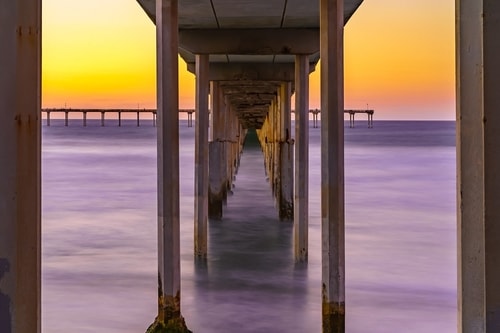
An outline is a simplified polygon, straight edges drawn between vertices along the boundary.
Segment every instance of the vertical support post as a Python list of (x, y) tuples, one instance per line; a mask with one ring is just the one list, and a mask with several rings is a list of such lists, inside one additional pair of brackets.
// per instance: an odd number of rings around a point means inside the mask
[(345, 218), (344, 185), (344, 154), (343, 65), (343, 48), (344, 0), (320, 0), (320, 24), (321, 92), (321, 190), (322, 256), (322, 296), (323, 332), (345, 333), (345, 259), (344, 222)]
[(309, 129), (308, 116), (309, 82), (308, 78), (309, 72), (309, 57), (306, 55), (296, 55), (295, 60), (295, 84), (296, 88), (295, 107), (295, 177), (294, 186), (295, 184), (294, 224), (294, 237), (295, 259), (298, 261), (307, 261), (308, 251), (308, 153)]
[(65, 111), (65, 124), (66, 128), (68, 125), (68, 121), (69, 115), (68, 116), (69, 112), (67, 111)]
[(136, 119), (137, 125), (138, 128), (140, 125), (140, 113), (139, 111), (136, 112), (137, 114), (136, 118), (138, 119)]
[(212, 141), (209, 146), (209, 204), (208, 213), (210, 218), (217, 219), (221, 219), (223, 214), (223, 203), (226, 197), (227, 190), (226, 179), (226, 174), (225, 133), (225, 126), (226, 118), (223, 93), (218, 82), (212, 81), (210, 84), (211, 105), (212, 115), (211, 119), (212, 123), (210, 127)]
[(232, 154), (231, 153), (232, 139), (231, 134), (231, 123), (232, 107), (229, 99), (226, 95), (224, 98), (225, 104), (225, 116), (224, 135), (224, 149), (226, 157), (224, 161), (225, 163), (225, 175), (226, 193), (231, 193), (232, 189), (231, 158)]
[(50, 111), (48, 111), (46, 112), (47, 116), (47, 126), (50, 126)]
[(196, 62), (196, 103), (195, 142), (195, 209), (194, 232), (194, 249), (196, 257), (205, 258), (207, 254), (207, 243), (208, 199), (208, 132), (209, 112), (208, 108), (209, 84), (208, 76), (209, 64), (209, 56), (205, 54), (195, 56)]
[(41, 208), (41, 104), (41, 0), (13, 0), (0, 2), (0, 44), (2, 48), (0, 55), (0, 218), (0, 332), (40, 333), (41, 329), (41, 313), (40, 309), (41, 293), (41, 244), (40, 240)]
[(83, 126), (86, 127), (87, 125), (87, 113), (85, 110), (83, 113)]
[(458, 325), (460, 333), (485, 333), (496, 332), (500, 330), (500, 248), (500, 207), (497, 202), (500, 195), (500, 178), (498, 174), (500, 167), (500, 114), (498, 110), (500, 99), (498, 92), (500, 85), (500, 64), (497, 59), (500, 55), (500, 41), (497, 34), (500, 29), (500, 2), (492, 0), (456, 0), (457, 66), (457, 149), (458, 267), (458, 295), (459, 321)]
[(120, 110), (118, 113), (118, 126), (121, 127), (121, 116), (122, 112)]
[(158, 315), (154, 323), (149, 327), (147, 332), (159, 332), (166, 331), (189, 332), (181, 314), (180, 248), (179, 209), (179, 134), (178, 123), (179, 119), (178, 110), (178, 0), (156, 0), (157, 82), (157, 100), (158, 124), (157, 128), (158, 200)]
[(293, 175), (293, 144), (291, 138), (291, 82), (283, 82), (280, 87), (280, 117), (279, 121), (280, 131), (280, 177), (281, 177), (279, 193), (279, 216), (281, 220), (293, 220), (293, 210), (294, 212), (293, 199), (294, 182)]
[(104, 125), (105, 119), (105, 112), (103, 111), (101, 111), (101, 127), (104, 127), (105, 123)]

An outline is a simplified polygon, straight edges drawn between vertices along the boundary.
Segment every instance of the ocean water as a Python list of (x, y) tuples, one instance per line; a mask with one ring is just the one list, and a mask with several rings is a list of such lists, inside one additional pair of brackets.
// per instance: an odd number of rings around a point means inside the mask
[[(42, 327), (44, 333), (123, 333), (144, 332), (156, 315), (157, 272), (156, 251), (156, 129), (147, 121), (136, 127), (134, 121), (128, 121), (120, 128), (110, 120), (105, 128), (96, 120), (89, 120), (89, 126), (83, 128), (77, 120), (64, 127), (61, 120), (52, 120), (52, 127), (42, 126)], [(346, 332), (351, 333), (456, 333), (456, 214), (455, 191), (455, 122), (414, 122), (376, 121), (372, 130), (359, 120), (354, 129), (345, 128), (346, 234)], [(265, 174), (260, 148), (254, 144), (245, 147), (232, 195), (228, 199), (223, 221), (209, 221), (209, 255), (206, 265), (193, 260), (194, 129), (180, 121), (182, 311), (189, 328), (197, 333), (244, 332), (321, 332), (320, 149), (320, 130), (310, 127), (309, 224), (309, 262), (297, 266), (293, 260), (291, 223), (279, 222)]]

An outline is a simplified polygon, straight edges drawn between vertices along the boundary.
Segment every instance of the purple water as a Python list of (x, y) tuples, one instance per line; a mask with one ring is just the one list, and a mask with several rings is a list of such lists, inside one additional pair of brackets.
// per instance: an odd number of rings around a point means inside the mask
[[(52, 120), (52, 127), (43, 126), (43, 237), (42, 324), (44, 333), (89, 332), (123, 333), (144, 332), (156, 315), (157, 272), (156, 248), (156, 129), (147, 122), (137, 128), (134, 121), (128, 121), (121, 128), (110, 122), (103, 128), (98, 120), (91, 120), (86, 128), (77, 121), (64, 128), (63, 121)], [(359, 120), (354, 129), (346, 128), (346, 327), (348, 333), (456, 332), (456, 231), (455, 202), (455, 122), (376, 122), (372, 130)], [(278, 222), (269, 185), (266, 180), (261, 152), (258, 146), (246, 146), (235, 183), (234, 194), (229, 197), (223, 221), (209, 223), (209, 256), (206, 266), (195, 262), (193, 258), (194, 129), (181, 122), (181, 231), (182, 311), (188, 325), (195, 333), (230, 332), (321, 332), (320, 167), (319, 129), (310, 128), (310, 202), (309, 261), (307, 265), (294, 265), (292, 249), (292, 224)]]

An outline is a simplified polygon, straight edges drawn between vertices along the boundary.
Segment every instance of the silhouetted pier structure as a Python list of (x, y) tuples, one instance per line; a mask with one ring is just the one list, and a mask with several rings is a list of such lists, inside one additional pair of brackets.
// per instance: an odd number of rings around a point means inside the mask
[[(110, 113), (117, 114), (118, 118), (118, 126), (122, 126), (122, 114), (136, 114), (136, 124), (138, 128), (140, 125), (140, 114), (152, 114), (152, 125), (156, 127), (157, 109), (83, 109), (61, 108), (48, 108), (40, 110), (46, 114), (46, 125), (49, 126), (51, 125), (51, 113), (64, 113), (64, 122), (65, 126), (69, 126), (69, 117), (70, 113), (82, 113), (82, 122), (83, 126), (87, 126), (87, 114), (91, 113), (95, 113), (100, 114), (101, 126), (105, 126), (106, 114)], [(179, 112), (182, 113), (186, 113), (188, 116), (188, 127), (192, 127), (192, 115), (195, 110), (189, 109), (180, 109)]]
[[(359, 113), (363, 113), (367, 114), (368, 118), (368, 128), (373, 128), (373, 116), (375, 111), (370, 109), (362, 110), (361, 109), (357, 110), (351, 109), (344, 110), (344, 114), (349, 114), (350, 117), (349, 122), (349, 126), (350, 128), (354, 128), (354, 118), (355, 114)], [(318, 117), (321, 113), (321, 109), (313, 109), (309, 111), (313, 116), (313, 128), (318, 128)]]
[[(247, 129), (257, 129), (265, 152), (266, 166), (281, 218), (293, 220), (295, 260), (305, 262), (308, 256), (308, 164), (309, 76), (321, 57), (321, 191), (321, 305), (323, 332), (345, 333), (345, 278), (344, 99), (344, 26), (364, 0), (321, 0), (315, 3), (302, 1), (237, 0), (199, 1), (159, 0), (136, 0), (156, 26), (157, 42), (158, 232), (158, 300), (157, 317), (148, 332), (189, 332), (181, 313), (179, 178), (179, 98), (178, 55), (182, 57), (196, 77), (194, 255), (203, 261), (207, 256), (207, 223), (209, 216), (217, 219), (229, 180), (239, 160), (241, 144)], [(500, 94), (496, 93), (500, 84), (500, 45), (498, 41), (500, 2), (492, 0), (456, 0), (457, 143), (458, 289), (458, 331), (465, 333), (497, 333), (500, 326), (500, 222), (500, 188), (498, 143), (500, 139)], [(41, 29), (41, 0), (12, 0), (2, 2), (2, 19), (0, 25), (0, 162), (0, 332), (39, 333), (41, 329)], [(295, 94), (295, 141), (290, 140), (290, 122), (292, 87)], [(209, 134), (209, 93), (213, 112)]]
[[(138, 128), (140, 125), (140, 114), (152, 114), (152, 125), (156, 127), (156, 119), (157, 109), (83, 109), (61, 108), (62, 109), (54, 108), (46, 108), (41, 111), (46, 114), (46, 125), (51, 126), (51, 113), (64, 113), (65, 126), (69, 126), (69, 113), (82, 113), (82, 118), (83, 126), (87, 126), (87, 113), (101, 113), (101, 126), (105, 126), (105, 117), (106, 113), (118, 114), (118, 126), (121, 126), (122, 114), (127, 113), (136, 114), (136, 123)], [(373, 118), (374, 110), (344, 110), (344, 113), (348, 113), (350, 116), (350, 128), (354, 128), (354, 114), (359, 113), (366, 113), (368, 116), (368, 128), (373, 128)], [(180, 109), (179, 113), (186, 113), (188, 117), (187, 122), (187, 127), (192, 127), (193, 123), (193, 117), (194, 109)], [(321, 111), (318, 109), (312, 109), (308, 112), (313, 115), (313, 128), (318, 128), (318, 122)]]
[(374, 110), (368, 110), (370, 109), (364, 110), (357, 110), (351, 109), (349, 110), (344, 110), (344, 113), (348, 113), (350, 117), (349, 122), (349, 126), (350, 128), (354, 128), (355, 120), (355, 114), (362, 113), (363, 113), (367, 114), (368, 126), (368, 128), (373, 128), (373, 120)]

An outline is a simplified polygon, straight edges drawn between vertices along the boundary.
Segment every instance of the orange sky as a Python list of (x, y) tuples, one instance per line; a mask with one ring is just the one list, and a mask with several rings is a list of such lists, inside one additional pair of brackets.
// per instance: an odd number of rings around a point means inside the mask
[[(345, 108), (372, 108), (376, 110), (375, 119), (455, 119), (454, 82), (454, 0), (366, 0), (345, 27)], [(85, 1), (67, 0), (43, 0), (43, 36), (42, 107), (103, 108), (155, 108), (155, 27), (139, 6), (135, 0), (89, 0)], [(180, 108), (193, 108), (194, 76), (185, 71), (185, 65), (181, 60), (180, 65)], [(310, 108), (319, 107), (319, 65), (317, 71), (310, 76)]]

